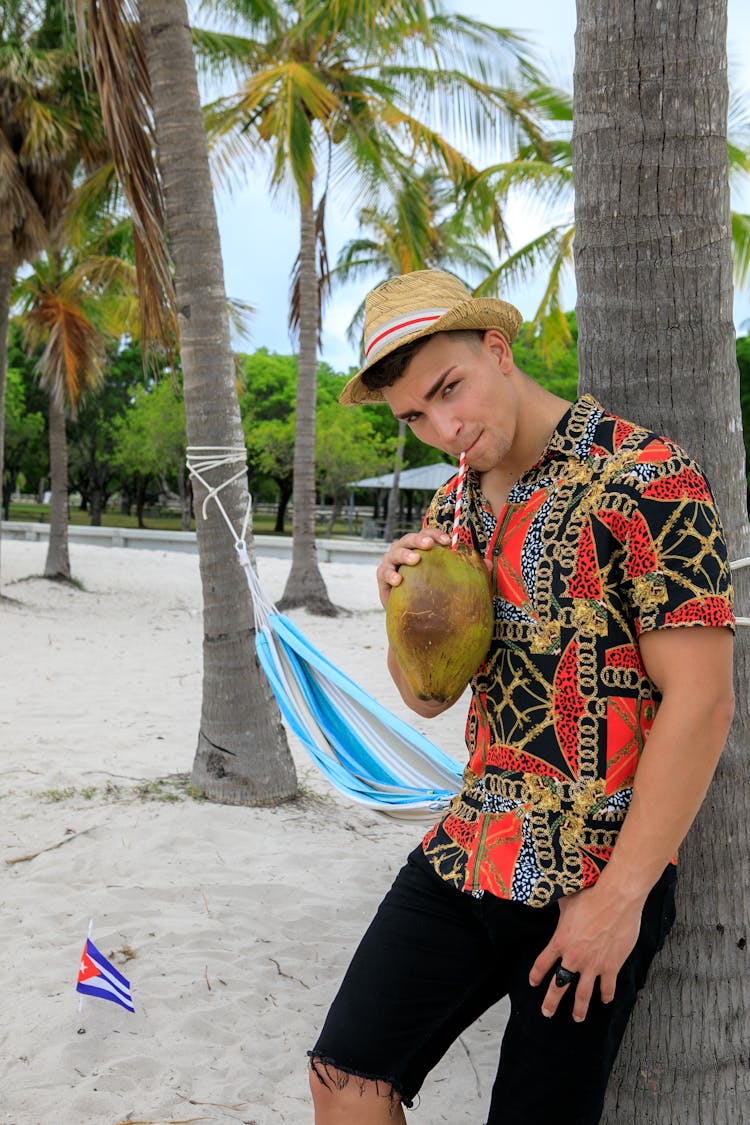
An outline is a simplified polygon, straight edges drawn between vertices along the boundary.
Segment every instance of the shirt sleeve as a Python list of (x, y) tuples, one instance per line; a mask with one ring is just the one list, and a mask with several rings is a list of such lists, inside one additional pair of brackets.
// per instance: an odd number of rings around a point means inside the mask
[(701, 469), (676, 447), (672, 447), (672, 457), (649, 464), (645, 457), (638, 466), (642, 475), (636, 489), (638, 502), (630, 517), (624, 564), (625, 594), (633, 613), (637, 634), (656, 629), (690, 626), (728, 627), (734, 630), (733, 595), (725, 538), (710, 487)]
[(435, 493), (425, 514), (423, 521), (423, 528), (436, 528), (447, 533), (452, 533), (453, 515), (450, 500), (450, 494), (447, 490), (447, 486), (443, 486)]

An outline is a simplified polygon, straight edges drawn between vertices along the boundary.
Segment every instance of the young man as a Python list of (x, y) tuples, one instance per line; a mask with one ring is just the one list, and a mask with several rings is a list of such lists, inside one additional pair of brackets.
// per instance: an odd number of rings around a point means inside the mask
[[(472, 298), (455, 277), (436, 271), (422, 271), (387, 281), (366, 298), (365, 365), (342, 392), (342, 403), (383, 402), (426, 443), (468, 463), (459, 523), (461, 539), (484, 555), (492, 577), (496, 626), (490, 653), (473, 677), (467, 725), (468, 761), (460, 794), (411, 855), (362, 940), (310, 1057), (316, 1125), (402, 1122), (425, 1076), (464, 1029), (502, 996), (512, 1005), (487, 1118), (489, 1125), (591, 1125), (599, 1121), (609, 1072), (638, 991), (674, 917), (675, 854), (703, 799), (730, 726), (733, 708), (731, 587), (724, 540), (711, 494), (702, 472), (676, 444), (609, 414), (589, 395), (572, 405), (541, 388), (514, 364), (511, 346), (522, 318), (504, 301)], [(419, 565), (419, 552), (449, 545), (457, 494), (456, 479), (437, 491), (420, 533), (407, 535), (388, 548), (376, 573), (382, 604), (401, 580), (400, 567)], [(392, 651), (388, 668), (406, 703), (421, 716), (438, 716), (448, 705), (414, 698)]]

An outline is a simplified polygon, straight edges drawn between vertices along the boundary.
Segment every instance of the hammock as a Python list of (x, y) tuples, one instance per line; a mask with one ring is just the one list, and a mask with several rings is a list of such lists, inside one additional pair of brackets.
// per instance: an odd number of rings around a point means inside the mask
[[(222, 488), (245, 473), (245, 451), (192, 448), (188, 462), (191, 475), (200, 480), (208, 492), (202, 510), (214, 498), (233, 536), (236, 550), (247, 579), (253, 602), (256, 653), (287, 723), (329, 782), (353, 801), (396, 817), (421, 819), (444, 808), (460, 788), (462, 767), (414, 728), (391, 713), (320, 653), (286, 616), (266, 598), (245, 543), (251, 512), (250, 501), (241, 533), (238, 537), (217, 495)], [(243, 467), (234, 477), (213, 488), (201, 474), (241, 459)]]
[(255, 615), (257, 655), (287, 722), (331, 784), (356, 802), (399, 816), (418, 815), (444, 808), (460, 787), (461, 769), (457, 763), (411, 726), (388, 711), (316, 649), (294, 624), (266, 601), (243, 541), (235, 545), (251, 590)]

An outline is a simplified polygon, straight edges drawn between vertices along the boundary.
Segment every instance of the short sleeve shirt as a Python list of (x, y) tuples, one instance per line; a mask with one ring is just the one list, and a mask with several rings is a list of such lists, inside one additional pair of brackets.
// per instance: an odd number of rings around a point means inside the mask
[[(594, 883), (609, 858), (630, 803), (634, 776), (659, 704), (659, 692), (648, 677), (639, 652), (638, 636), (653, 629), (705, 626), (733, 628), (731, 581), (723, 532), (709, 486), (700, 468), (675, 443), (605, 412), (590, 395), (576, 401), (556, 429), (539, 461), (516, 482), (501, 513), (495, 515), (482, 493), (477, 473), (467, 472), (459, 521), (459, 538), (491, 561), (496, 628), (489, 654), (472, 679), (466, 737), (469, 757), (461, 792), (423, 842), (423, 851), (439, 876), (464, 891), (480, 897), (484, 892), (539, 907)], [(457, 484), (455, 479), (436, 493), (425, 520), (426, 525), (453, 529)]]

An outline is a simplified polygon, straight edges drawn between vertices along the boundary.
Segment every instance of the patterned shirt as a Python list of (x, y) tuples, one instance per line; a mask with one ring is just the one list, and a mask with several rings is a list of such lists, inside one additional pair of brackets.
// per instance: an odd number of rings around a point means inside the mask
[[(423, 850), (436, 871), (448, 882), (477, 897), (486, 892), (538, 907), (594, 883), (609, 858), (630, 802), (636, 768), (659, 704), (659, 691), (646, 675), (637, 640), (643, 631), (684, 626), (734, 627), (731, 584), (725, 542), (710, 489), (700, 468), (673, 442), (610, 414), (588, 394), (577, 401), (560, 422), (539, 461), (516, 482), (500, 515), (495, 516), (472, 469), (466, 474), (459, 537), (492, 561), (495, 631), (489, 654), (474, 676), (466, 732), (469, 757), (461, 790), (438, 825), (423, 840)], [(457, 484), (455, 478), (435, 494), (424, 524), (452, 530)]]

